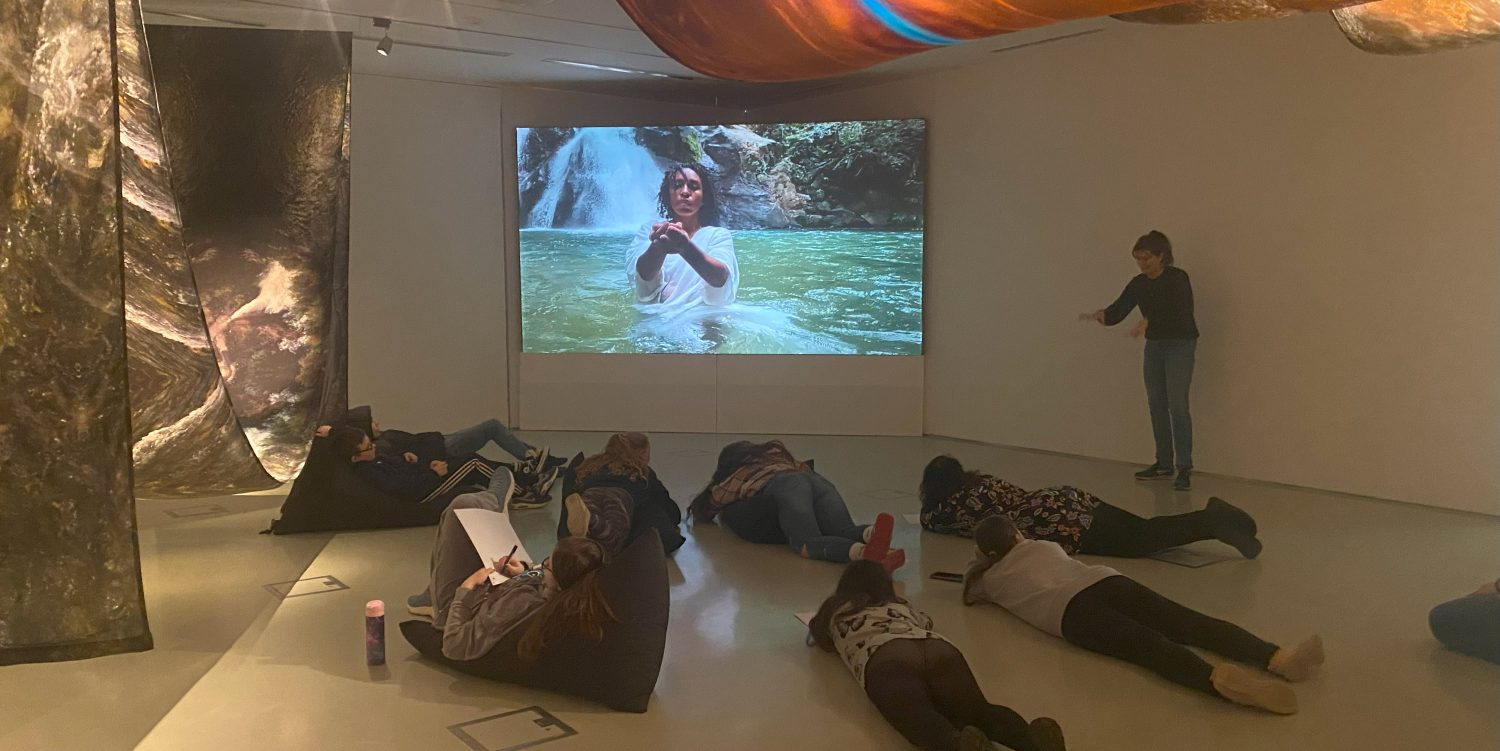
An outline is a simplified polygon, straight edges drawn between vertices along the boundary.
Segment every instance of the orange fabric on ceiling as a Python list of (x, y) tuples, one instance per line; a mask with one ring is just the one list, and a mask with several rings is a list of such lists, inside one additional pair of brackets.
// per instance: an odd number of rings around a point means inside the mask
[[(802, 80), (844, 74), (934, 47), (900, 35), (866, 9), (863, 0), (618, 0), (622, 7), (657, 46), (687, 67), (706, 75), (743, 81), (766, 82)], [(1065, 20), (1121, 13), (1167, 5), (1171, 0), (889, 0), (880, 0), (879, 4), (929, 34), (960, 40), (980, 38)]]

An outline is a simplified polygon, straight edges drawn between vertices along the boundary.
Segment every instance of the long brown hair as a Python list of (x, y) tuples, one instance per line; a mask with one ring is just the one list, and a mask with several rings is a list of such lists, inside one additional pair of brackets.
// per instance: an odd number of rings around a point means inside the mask
[(781, 440), (773, 440), (759, 444), (742, 440), (726, 445), (720, 452), (715, 471), (708, 483), (690, 504), (689, 510), (694, 520), (700, 521), (712, 517), (711, 508), (711, 490), (743, 466), (765, 463), (771, 459), (784, 458), (795, 463), (797, 461)]
[(523, 661), (533, 662), (552, 645), (575, 633), (595, 642), (602, 641), (605, 623), (617, 620), (603, 594), (599, 580), (599, 570), (607, 561), (607, 553), (597, 541), (582, 537), (567, 537), (559, 541), (550, 558), (551, 571), (560, 591), (550, 597), (534, 618), (518, 644), (518, 655)]
[(933, 458), (925, 468), (919, 489), (919, 497), (923, 511), (931, 510), (970, 484), (976, 483), (982, 479), (979, 473), (965, 470), (962, 464), (952, 455), (940, 455)]
[(647, 436), (638, 432), (615, 433), (607, 442), (603, 452), (586, 458), (575, 470), (575, 480), (582, 480), (587, 477), (602, 472), (624, 476), (631, 480), (645, 480), (650, 472), (650, 444)]
[(809, 637), (813, 644), (826, 651), (835, 652), (831, 628), (833, 617), (843, 612), (853, 612), (894, 602), (905, 603), (895, 592), (891, 577), (879, 563), (867, 560), (857, 560), (850, 563), (841, 576), (834, 593), (824, 601), (816, 614), (809, 623)]

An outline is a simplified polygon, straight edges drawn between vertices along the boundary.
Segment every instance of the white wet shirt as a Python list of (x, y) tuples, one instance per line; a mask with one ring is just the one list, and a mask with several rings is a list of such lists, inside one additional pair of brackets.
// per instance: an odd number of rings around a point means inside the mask
[(640, 278), (636, 271), (637, 261), (649, 249), (651, 224), (647, 223), (640, 228), (626, 254), (626, 272), (634, 286), (637, 303), (659, 305), (662, 312), (677, 312), (701, 305), (725, 306), (735, 302), (739, 276), (732, 235), (729, 230), (715, 226), (703, 226), (692, 236), (692, 242), (705, 254), (723, 263), (728, 268), (728, 279), (722, 287), (715, 288), (707, 284), (693, 267), (678, 254), (666, 255), (658, 278), (650, 280)]

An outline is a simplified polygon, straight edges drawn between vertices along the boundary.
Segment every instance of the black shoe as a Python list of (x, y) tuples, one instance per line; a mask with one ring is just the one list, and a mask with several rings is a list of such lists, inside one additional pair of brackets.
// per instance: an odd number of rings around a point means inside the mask
[(1136, 473), (1133, 476), (1138, 480), (1155, 480), (1171, 478), (1174, 474), (1173, 468), (1163, 466), (1158, 464), (1154, 464)]
[(1191, 469), (1184, 469), (1179, 471), (1173, 484), (1173, 489), (1179, 491), (1186, 491), (1191, 489)]
[(1066, 751), (1065, 742), (1061, 728), (1054, 719), (1046, 717), (1039, 717), (1032, 720), (1029, 724), (1029, 728), (1034, 744), (1039, 751)]
[(508, 508), (514, 510), (527, 510), (545, 507), (551, 499), (550, 496), (543, 496), (537, 493), (536, 487), (528, 487), (522, 490), (517, 491), (511, 499)]
[(1252, 534), (1241, 532), (1234, 532), (1218, 536), (1220, 541), (1233, 547), (1246, 559), (1254, 559), (1262, 552), (1263, 544)]
[(1247, 533), (1252, 536), (1258, 535), (1258, 527), (1255, 521), (1248, 513), (1219, 497), (1210, 497), (1205, 510), (1210, 513), (1219, 516), (1231, 530)]
[(554, 467), (549, 470), (543, 471), (541, 478), (537, 481), (536, 491), (537, 495), (543, 497), (549, 497), (553, 486), (561, 473), (561, 468)]

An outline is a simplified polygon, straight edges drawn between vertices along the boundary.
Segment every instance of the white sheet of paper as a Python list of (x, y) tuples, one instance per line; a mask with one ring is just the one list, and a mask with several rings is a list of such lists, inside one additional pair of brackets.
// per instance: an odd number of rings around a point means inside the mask
[[(493, 561), (504, 558), (510, 551), (512, 546), (518, 546), (515, 555), (518, 560), (532, 561), (515, 531), (507, 514), (478, 508), (459, 509), (455, 512), (481, 559), (487, 565), (492, 565)], [(491, 583), (497, 585), (509, 579), (496, 571), (490, 577)]]
[(794, 613), (795, 618), (805, 625), (810, 627), (810, 622), (816, 614), (816, 611), (811, 611), (807, 612)]
[(1149, 558), (1191, 568), (1198, 568), (1233, 559), (1232, 556), (1213, 553), (1187, 547), (1176, 547), (1162, 550), (1148, 556)]
[(916, 525), (920, 525), (920, 513), (908, 513), (901, 516), (908, 523)]

